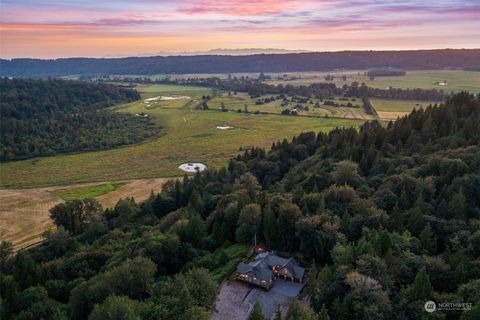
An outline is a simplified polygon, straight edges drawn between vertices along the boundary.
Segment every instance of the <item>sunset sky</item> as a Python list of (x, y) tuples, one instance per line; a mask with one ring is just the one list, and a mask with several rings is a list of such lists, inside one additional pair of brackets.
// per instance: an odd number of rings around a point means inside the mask
[(241, 1), (225, 0), (139, 0), (135, 1), (117, 0), (1, 0), (0, 53), (1, 58), (28, 57), (52, 58), (61, 57), (98, 57), (154, 54), (160, 52), (202, 51), (217, 48), (280, 48), (298, 50), (324, 51), (376, 49), (480, 48), (480, 0), (397, 1), (391, 0), (331, 0), (319, 1), (301, 0), (245, 0)]

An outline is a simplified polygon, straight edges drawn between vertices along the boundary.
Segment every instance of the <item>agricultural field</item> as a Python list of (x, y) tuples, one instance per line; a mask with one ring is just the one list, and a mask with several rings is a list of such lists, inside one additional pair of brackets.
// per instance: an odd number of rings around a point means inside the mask
[(204, 87), (186, 86), (163, 84), (156, 84), (152, 85), (138, 85), (135, 89), (142, 94), (142, 98), (150, 98), (158, 94), (163, 94), (173, 96), (189, 96), (193, 98), (199, 98), (203, 95), (211, 94), (211, 89)]
[(434, 106), (435, 102), (422, 101), (400, 100), (376, 99), (370, 99), (370, 100), (377, 112), (378, 116), (381, 120), (395, 120), (399, 117), (403, 117), (409, 113), (414, 109), (425, 108), (432, 104)]
[[(457, 70), (406, 70), (406, 76), (377, 77), (371, 81), (366, 74), (367, 70), (334, 70), (325, 72), (316, 71), (302, 72), (266, 73), (271, 79), (264, 81), (269, 84), (273, 84), (308, 85), (313, 83), (326, 82), (334, 82), (338, 87), (355, 82), (364, 83), (371, 87), (384, 89), (388, 87), (407, 89), (407, 88), (436, 89), (451, 92), (468, 91), (472, 93), (480, 93), (480, 72)], [(178, 79), (217, 77), (223, 79), (227, 79), (229, 74), (175, 74), (174, 75), (162, 74), (150, 76), (137, 76), (143, 78), (149, 78), (152, 80), (162, 80), (168, 78), (173, 80)], [(229, 76), (240, 77), (247, 77), (253, 79), (259, 78), (259, 73), (233, 73)], [(334, 77), (334, 81), (326, 81), (325, 78), (328, 74)], [(346, 81), (343, 80), (342, 76), (346, 76)], [(445, 81), (445, 85), (439, 85)]]
[[(480, 72), (457, 70), (407, 70), (406, 76), (388, 77), (377, 77), (372, 81), (365, 74), (367, 70), (354, 70), (350, 71), (346, 70), (344, 71), (322, 72), (285, 73), (286, 77), (278, 74), (268, 74), (273, 78), (266, 83), (275, 84), (306, 85), (318, 82), (327, 82), (324, 77), (328, 74), (334, 76), (333, 82), (338, 86), (342, 86), (354, 82), (364, 83), (368, 86), (371, 87), (384, 89), (388, 87), (400, 88), (405, 89), (409, 88), (434, 89), (443, 90), (446, 92), (451, 92), (468, 91), (472, 93), (480, 93)], [(347, 80), (343, 82), (342, 75), (347, 76)], [(444, 81), (446, 85), (440, 85)], [(292, 78), (298, 78), (293, 80), (288, 80)], [(279, 77), (283, 79), (276, 79)]]
[[(453, 70), (432, 70), (416, 71), (407, 71), (406, 76), (394, 77), (377, 77), (372, 81), (368, 80), (364, 81), (369, 87), (382, 88), (390, 87), (406, 89), (409, 88), (434, 89), (443, 90), (446, 92), (451, 92), (468, 91), (471, 93), (480, 93), (480, 72)], [(445, 82), (445, 85), (438, 85), (443, 82)]]
[[(337, 107), (326, 105), (320, 99), (311, 99), (306, 103), (299, 103), (309, 109), (297, 110), (298, 114), (302, 116), (330, 118), (355, 119), (360, 120), (374, 120), (375, 116), (366, 114), (362, 106), (363, 104), (360, 99), (350, 99), (346, 100), (341, 97), (332, 97), (332, 99), (326, 99), (341, 105)], [(296, 108), (297, 103), (291, 101), (287, 106), (282, 106), (282, 100), (278, 99), (261, 105), (256, 104), (257, 99), (252, 99), (248, 94), (242, 93), (238, 93), (235, 95), (229, 95), (225, 93), (219, 93), (212, 100), (208, 102), (209, 107), (213, 109), (220, 109), (223, 103), (225, 108), (232, 111), (243, 110), (247, 106), (249, 112), (257, 112), (273, 114), (280, 114), (282, 110), (287, 109), (291, 110)], [(265, 95), (258, 99), (270, 98), (272, 95)], [(351, 103), (352, 107), (346, 107), (347, 103)], [(318, 108), (314, 106), (318, 104)]]
[(49, 209), (64, 200), (83, 199), (89, 197), (96, 198), (104, 208), (113, 208), (120, 198), (133, 197), (138, 201), (146, 200), (152, 191), (159, 192), (162, 186), (168, 179), (159, 178), (157, 179), (146, 179), (107, 183), (74, 184), (69, 186), (23, 189), (0, 189), (0, 239), (13, 242), (15, 249), (27, 247), (35, 244), (42, 240), (42, 233), (54, 227), (49, 215)]
[[(231, 112), (221, 112), (217, 110), (196, 110), (196, 106), (203, 95), (213, 94), (209, 88), (184, 87), (164, 85), (138, 87), (142, 95), (141, 101), (117, 107), (122, 112), (143, 113), (154, 118), (164, 129), (164, 136), (144, 143), (109, 150), (56, 156), (4, 163), (0, 166), (2, 177), (0, 186), (4, 188), (28, 188), (100, 181), (113, 181), (160, 177), (176, 177), (184, 174), (177, 166), (186, 162), (201, 162), (212, 168), (219, 168), (242, 149), (253, 146), (270, 147), (272, 143), (280, 139), (289, 138), (303, 131), (327, 131), (339, 126), (359, 126), (364, 120), (284, 116), (278, 115), (260, 115)], [(189, 98), (170, 100), (162, 100), (146, 103), (144, 99), (161, 96), (172, 97), (177, 95)], [(217, 126), (232, 126), (231, 130), (218, 130)]]

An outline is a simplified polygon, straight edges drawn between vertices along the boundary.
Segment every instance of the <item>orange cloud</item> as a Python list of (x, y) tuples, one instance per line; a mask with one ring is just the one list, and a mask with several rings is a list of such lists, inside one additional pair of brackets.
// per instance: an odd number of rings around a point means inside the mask
[(0, 24), (0, 31), (19, 31), (17, 32), (26, 31), (39, 31), (72, 30), (76, 29), (82, 25), (75, 24), (26, 24), (28, 23), (22, 24), (16, 23), (14, 24)]
[(67, 1), (47, 0), (40, 3), (36, 0), (7, 1), (0, 16), (0, 57), (46, 57), (132, 55), (169, 51), (198, 51), (216, 48), (238, 48), (267, 47), (293, 49), (326, 50), (359, 49), (404, 49), (442, 47), (478, 47), (480, 36), (478, 25), (480, 6), (472, 0), (465, 1), (463, 5), (450, 6), (451, 0), (441, 0), (431, 3), (408, 0), (403, 1), (345, 0), (167, 0), (139, 0), (134, 2), (126, 0), (85, 0), (74, 5)]

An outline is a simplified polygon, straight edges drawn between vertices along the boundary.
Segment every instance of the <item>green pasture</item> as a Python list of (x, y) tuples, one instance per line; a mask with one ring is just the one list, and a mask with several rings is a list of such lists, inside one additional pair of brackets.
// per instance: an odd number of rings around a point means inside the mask
[[(217, 110), (196, 110), (194, 101), (210, 90), (205, 88), (155, 86), (139, 87), (143, 99), (117, 108), (120, 112), (145, 113), (152, 117), (164, 128), (162, 136), (144, 143), (107, 150), (66, 155), (62, 155), (9, 162), (0, 165), (1, 176), (0, 187), (21, 188), (69, 184), (83, 182), (128, 180), (137, 178), (170, 177), (184, 175), (177, 167), (184, 162), (201, 162), (212, 168), (219, 168), (225, 165), (230, 158), (245, 148), (253, 146), (270, 147), (273, 142), (286, 138), (291, 138), (303, 131), (327, 131), (340, 126), (348, 127), (362, 125), (362, 120), (286, 116), (278, 115), (260, 115), (231, 112), (221, 112)], [(164, 101), (147, 106), (143, 101), (147, 96), (174, 95), (179, 94), (191, 97), (187, 99)], [(233, 126), (232, 130), (219, 130), (216, 126)]]
[(120, 187), (126, 183), (106, 183), (102, 184), (93, 186), (77, 187), (79, 188), (61, 189), (56, 190), (53, 192), (65, 201), (74, 200), (82, 200), (97, 197), (108, 193), (116, 190)]

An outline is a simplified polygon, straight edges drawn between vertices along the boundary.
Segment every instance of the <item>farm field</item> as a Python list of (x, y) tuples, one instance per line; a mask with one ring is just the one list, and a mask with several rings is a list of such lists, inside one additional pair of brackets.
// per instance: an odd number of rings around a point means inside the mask
[[(347, 101), (341, 100), (341, 97), (332, 97), (335, 99), (327, 99), (344, 106), (345, 105), (350, 102), (355, 107), (336, 107), (324, 105), (323, 102), (318, 99), (312, 99), (307, 103), (303, 103), (304, 106), (308, 107), (308, 110), (298, 110), (298, 114), (302, 116), (337, 118), (367, 120), (371, 120), (375, 119), (375, 116), (366, 114), (362, 106), (363, 102), (359, 99), (349, 100)], [(282, 106), (282, 100), (277, 100), (259, 105), (255, 103), (257, 99), (252, 99), (247, 94), (241, 93), (229, 96), (224, 93), (216, 95), (212, 100), (208, 102), (209, 107), (213, 109), (220, 109), (223, 102), (226, 109), (233, 111), (243, 110), (246, 104), (249, 112), (257, 112), (276, 114), (280, 114), (282, 110), (287, 109), (292, 110), (296, 104), (291, 102), (288, 106)], [(313, 108), (317, 102), (321, 106), (317, 108)], [(270, 95), (260, 97), (269, 99)]]
[[(369, 86), (377, 88), (384, 88), (388, 86), (405, 89), (410, 88), (433, 89), (443, 90), (446, 92), (451, 92), (468, 91), (471, 93), (480, 93), (480, 72), (453, 70), (427, 70), (425, 71), (407, 71), (407, 75), (400, 77), (377, 77), (372, 81), (368, 80), (364, 82)], [(444, 80), (448, 84), (444, 86), (436, 85), (435, 82), (443, 82)]]
[[(317, 82), (327, 82), (324, 78), (328, 73), (336, 78), (332, 82), (338, 86), (342, 86), (356, 81), (360, 83), (364, 83), (370, 87), (385, 89), (385, 88), (390, 87), (406, 89), (410, 88), (433, 89), (443, 90), (446, 92), (451, 92), (468, 91), (472, 93), (480, 93), (480, 72), (457, 70), (407, 70), (406, 76), (392, 77), (377, 77), (372, 81), (365, 74), (366, 70), (350, 70), (352, 71), (344, 70), (346, 71), (295, 73), (285, 73), (289, 77), (300, 77), (299, 79), (291, 80), (281, 80), (275, 79), (280, 75), (272, 74), (268, 74), (274, 78), (266, 83), (276, 84), (306, 85)], [(447, 81), (447, 85), (441, 86), (434, 83)], [(347, 82), (341, 79), (342, 75), (347, 75)]]
[[(79, 184), (70, 186), (24, 189), (19, 190), (11, 189), (0, 189), (0, 239), (12, 242), (16, 250), (32, 245), (41, 241), (43, 232), (53, 227), (53, 224), (49, 216), (49, 209), (64, 200), (84, 198), (86, 194), (95, 198), (101, 203), (104, 208), (114, 207), (116, 203), (120, 198), (129, 197), (134, 197), (136, 201), (141, 201), (147, 199), (151, 191), (159, 192), (162, 186), (168, 179), (157, 178), (159, 179), (148, 179), (125, 181), (113, 183), (101, 183)], [(96, 195), (92, 193), (110, 184), (118, 186), (113, 190)], [(63, 199), (58, 195), (69, 195), (68, 199)]]
[(377, 112), (380, 119), (383, 120), (395, 120), (399, 117), (403, 117), (409, 113), (414, 109), (425, 108), (431, 104), (435, 104), (435, 102), (422, 101), (400, 100), (376, 99), (370, 99)]
[[(377, 77), (372, 81), (365, 73), (369, 70), (334, 70), (330, 71), (287, 72), (283, 73), (265, 73), (272, 78), (264, 82), (271, 84), (310, 85), (308, 84), (323, 82), (332, 82), (339, 86), (350, 84), (355, 81), (360, 83), (364, 83), (371, 87), (384, 89), (390, 87), (406, 89), (410, 88), (433, 89), (443, 90), (446, 92), (451, 92), (468, 91), (472, 93), (480, 93), (480, 72), (457, 70), (406, 70), (407, 75), (398, 77)], [(229, 74), (162, 74), (160, 75), (146, 76), (152, 80), (160, 80), (168, 78), (173, 79), (200, 78), (217, 77), (223, 79), (228, 78)], [(254, 79), (258, 78), (259, 73), (231, 73), (230, 76), (241, 77), (248, 77)], [(326, 81), (324, 77), (330, 75), (334, 77), (334, 81)], [(435, 83), (447, 81), (447, 85), (443, 86)], [(347, 80), (343, 81), (342, 76), (347, 76)], [(139, 76), (138, 77), (145, 78), (145, 76)]]
[[(143, 178), (166, 177), (174, 177), (184, 174), (177, 166), (186, 162), (201, 162), (212, 168), (220, 168), (242, 148), (253, 146), (270, 147), (272, 142), (285, 138), (289, 138), (303, 131), (327, 131), (338, 126), (359, 126), (364, 120), (283, 116), (279, 115), (259, 115), (213, 110), (204, 111), (193, 108), (202, 95), (212, 93), (208, 88), (202, 88), (155, 85), (139, 87), (143, 99), (162, 95), (169, 96), (178, 95), (190, 97), (186, 99), (159, 101), (148, 105), (143, 100), (116, 108), (124, 112), (143, 113), (153, 117), (164, 129), (164, 135), (156, 139), (140, 144), (102, 151), (57, 156), (10, 162), (1, 165), (1, 188), (26, 188), (62, 185), (86, 182), (128, 180)], [(233, 130), (220, 130), (215, 127), (224, 125), (232, 126)]]

